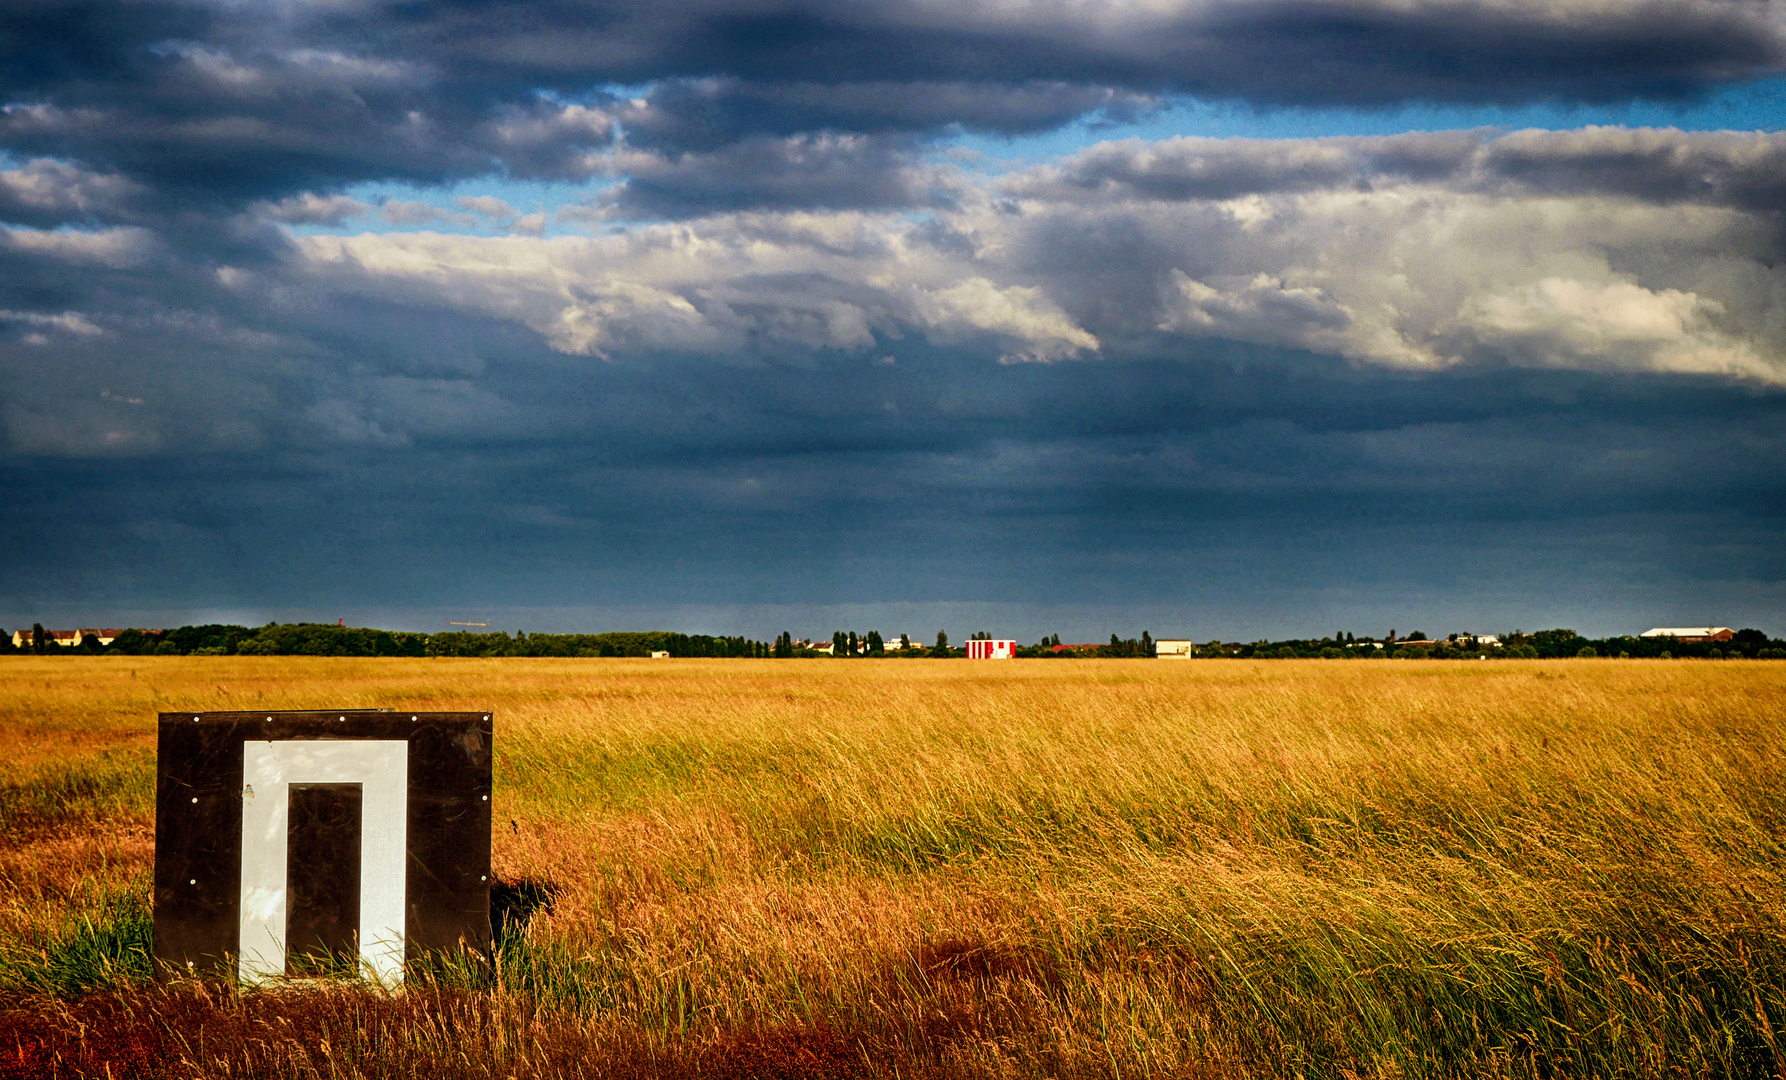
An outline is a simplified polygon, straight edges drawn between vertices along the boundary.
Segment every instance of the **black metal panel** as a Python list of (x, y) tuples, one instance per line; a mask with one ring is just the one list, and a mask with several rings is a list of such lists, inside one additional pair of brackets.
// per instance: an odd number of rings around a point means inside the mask
[(160, 715), (155, 876), (155, 957), (168, 969), (191, 969), (227, 963), (238, 948), (243, 745), (248, 740), (350, 739), (401, 740), (408, 742), (406, 924), (408, 957), (430, 949), (486, 948), (491, 940), (489, 913), (491, 754), (491, 713), (420, 713), (361, 711), (166, 713)]
[(357, 954), (361, 883), (362, 784), (352, 783), (294, 783), (289, 785), (285, 925), (288, 974), (316, 967), (316, 962)]
[(407, 930), (411, 954), (418, 950), (451, 950), (456, 947), (487, 948), (492, 936), (489, 919), (491, 818), (491, 726), (479, 713), (479, 723), (454, 726), (436, 724), (417, 731), (410, 741), (408, 817)]
[(158, 742), (155, 890), (155, 957), (165, 969), (204, 970), (226, 963), (238, 945), (243, 735), (236, 720), (205, 719), (203, 714), (161, 714)]

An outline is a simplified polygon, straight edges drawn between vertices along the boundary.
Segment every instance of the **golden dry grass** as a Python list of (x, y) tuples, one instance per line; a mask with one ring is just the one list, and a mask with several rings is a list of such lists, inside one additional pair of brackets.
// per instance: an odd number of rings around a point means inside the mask
[[(854, 662), (55, 657), (0, 660), (5, 836), (0, 842), (0, 966), (19, 1031), (45, 1031), (122, 1015), (119, 1039), (154, 1039), (167, 1074), (310, 1075), (1456, 1075), (1782, 1075), (1786, 1017), (1786, 664), (1738, 662)], [(295, 1035), (266, 1036), (283, 1005), (217, 991), (203, 1007), (131, 988), (130, 941), (140, 939), (148, 868), (154, 714), (161, 709), (388, 707), (494, 710), (497, 719), (496, 864), (501, 878), (550, 884), (555, 903), (505, 943), (493, 982), (453, 969), (401, 1005), (330, 997)], [(83, 979), (112, 987), (72, 1003), (53, 1000)], [(214, 1061), (191, 1047), (209, 1023)]]

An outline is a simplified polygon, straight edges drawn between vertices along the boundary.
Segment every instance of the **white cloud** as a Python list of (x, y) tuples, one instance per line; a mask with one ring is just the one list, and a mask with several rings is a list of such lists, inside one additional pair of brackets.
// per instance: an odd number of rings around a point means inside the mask
[(323, 399), (312, 404), (305, 410), (304, 418), (317, 428), (327, 440), (346, 444), (393, 448), (409, 445), (410, 439), (405, 434), (388, 430), (375, 418), (369, 417), (358, 403), (340, 399)]
[(979, 333), (988, 333), (1020, 343), (1018, 348), (1001, 356), (1003, 362), (1063, 360), (1100, 347), (1097, 338), (1077, 325), (1038, 288), (1013, 285), (1000, 287), (984, 277), (975, 276), (937, 290), (916, 289), (913, 302), (918, 324), (943, 340)]
[[(1170, 334), (1303, 348), (1360, 362), (1418, 369), (1485, 361), (1591, 370), (1710, 374), (1775, 384), (1786, 384), (1786, 285), (1772, 225), (1744, 204), (1759, 182), (1753, 177), (1695, 188), (1683, 178), (1683, 162), (1750, 162), (1770, 155), (1773, 141), (1650, 132), (1632, 143), (1591, 131), (1552, 138), (1520, 133), (1512, 149), (1493, 139), (1459, 153), (1454, 132), (1433, 137), (1444, 153), (1426, 153), (1415, 135), (1386, 140), (1315, 140), (1345, 143), (1345, 167), (1323, 167), (1313, 183), (1308, 162), (1329, 162), (1332, 156), (1268, 143), (1194, 148), (1202, 165), (1164, 169), (1155, 150), (1118, 160), (1135, 146), (1097, 148), (1080, 156), (1123, 183), (1060, 183), (1082, 165), (1034, 171), (1006, 183), (1022, 210), (996, 226), (1009, 240), (1072, 263), (1053, 288), (1057, 298), (1079, 297), (1134, 333), (1151, 297), (1159, 297), (1153, 328)], [(1219, 198), (1186, 193), (1185, 176), (1226, 194)], [(1118, 336), (1110, 323), (1081, 319), (1107, 343)]]
[(1167, 315), (1158, 328), (1187, 334), (1303, 346), (1346, 355), (1368, 355), (1370, 351), (1351, 340), (1350, 332), (1357, 322), (1351, 309), (1337, 301), (1319, 286), (1293, 287), (1263, 271), (1246, 280), (1229, 282), (1223, 289), (1191, 278), (1175, 268), (1170, 275), (1178, 295), (1167, 301)]
[(17, 169), (0, 170), (0, 207), (13, 206), (46, 213), (94, 213), (115, 212), (128, 197), (141, 191), (137, 184), (120, 174), (95, 172), (55, 159), (39, 158), (27, 162)]
[(335, 50), (321, 49), (297, 49), (285, 53), (281, 58), (292, 67), (324, 79), (362, 85), (370, 85), (416, 81), (421, 74), (416, 65), (405, 62), (353, 56)]
[(464, 196), (456, 200), (460, 207), (473, 213), (498, 221), (507, 221), (519, 216), (519, 211), (504, 200), (493, 196)]
[(1459, 314), (1459, 323), (1488, 345), (1509, 352), (1534, 365), (1557, 367), (1605, 367), (1712, 374), (1786, 384), (1786, 373), (1767, 363), (1746, 343), (1718, 330), (1712, 321), (1724, 312), (1723, 305), (1677, 289), (1654, 291), (1624, 281), (1596, 284), (1558, 278), (1547, 278), (1504, 293), (1472, 297)]
[(369, 288), (518, 320), (536, 330), (559, 352), (607, 357), (628, 350), (719, 354), (744, 350), (753, 343), (852, 349), (872, 347), (876, 333), (922, 332), (939, 343), (984, 340), (1005, 357), (1054, 360), (1097, 348), (1099, 343), (1038, 288), (1012, 282), (996, 283), (967, 261), (913, 242), (911, 224), (867, 215), (738, 215), (695, 225), (650, 226), (606, 237), (490, 238), (407, 234), (304, 238), (301, 242), (315, 269), (338, 287)]
[(580, 105), (569, 105), (550, 110), (515, 111), (492, 123), (490, 130), (495, 142), (508, 148), (521, 150), (570, 144), (599, 144), (609, 142), (617, 132), (614, 118), (604, 111)]
[(440, 223), (469, 226), (476, 223), (476, 218), (468, 214), (455, 213), (421, 201), (392, 200), (383, 204), (380, 217), (388, 224), (403, 226), (415, 226)]
[[(510, 237), (402, 235), (303, 238), (300, 243), (316, 283), (522, 322), (561, 352), (599, 356), (662, 351), (719, 355), (768, 347), (864, 349), (906, 333), (1013, 361), (1115, 355), (1160, 347), (1160, 336), (1250, 342), (1417, 370), (1481, 362), (1628, 372), (1674, 372), (1786, 384), (1786, 274), (1767, 223), (1748, 205), (1775, 141), (1650, 131), (1633, 140), (1595, 131), (1551, 135), (1469, 132), (1363, 140), (1180, 140), (1098, 146), (1061, 165), (997, 179), (944, 164), (956, 201), (917, 220), (900, 213), (762, 211), (624, 228), (596, 236), (541, 238), (545, 220), (488, 197), (460, 204), (508, 223)], [(1682, 169), (1724, 161), (1710, 201), (1694, 201)], [(416, 221), (445, 212), (414, 203)], [(394, 221), (412, 205), (391, 203), (384, 211)], [(1123, 182), (1082, 182), (1088, 170)]]
[(338, 226), (348, 219), (366, 214), (372, 209), (369, 204), (347, 196), (339, 195), (322, 196), (307, 192), (275, 202), (260, 204), (259, 209), (269, 217), (291, 224), (320, 224)]
[(220, 86), (236, 92), (262, 89), (266, 74), (256, 67), (241, 63), (226, 50), (208, 47), (194, 42), (172, 42), (157, 47), (156, 51), (166, 56), (178, 57), (195, 73)]
[(154, 235), (146, 229), (130, 227), (87, 231), (71, 230), (43, 230), (0, 226), (0, 249), (61, 260), (72, 263), (96, 264), (113, 269), (125, 269), (141, 265), (149, 259), (156, 246)]
[(422, 74), (416, 65), (405, 62), (353, 56), (336, 50), (307, 48), (275, 53), (252, 52), (242, 58), (228, 50), (192, 42), (170, 42), (155, 48), (164, 56), (177, 58), (195, 75), (232, 94), (240, 96), (266, 95), (310, 85), (368, 87), (420, 83)]
[(34, 326), (57, 330), (78, 336), (100, 336), (106, 332), (79, 312), (45, 313), (0, 310), (0, 321), (20, 322)]

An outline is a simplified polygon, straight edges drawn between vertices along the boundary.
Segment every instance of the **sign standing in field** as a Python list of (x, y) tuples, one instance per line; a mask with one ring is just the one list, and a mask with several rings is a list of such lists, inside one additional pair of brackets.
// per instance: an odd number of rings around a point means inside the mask
[(161, 971), (212, 971), (232, 963), (240, 980), (250, 983), (307, 970), (308, 959), (353, 958), (359, 969), (389, 983), (401, 980), (404, 961), (431, 950), (480, 949), (489, 944), (491, 714), (362, 711), (162, 713), (159, 726), (155, 882), (155, 956)]

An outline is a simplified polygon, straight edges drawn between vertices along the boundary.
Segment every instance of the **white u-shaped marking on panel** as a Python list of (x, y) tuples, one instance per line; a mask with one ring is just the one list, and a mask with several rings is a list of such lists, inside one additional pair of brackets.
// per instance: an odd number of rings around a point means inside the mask
[(286, 956), (286, 890), (289, 783), (357, 783), (362, 785), (359, 945), (360, 962), (379, 982), (400, 983), (404, 958), (408, 742), (400, 740), (291, 740), (245, 742), (242, 829), (238, 976), (244, 983), (257, 983), (284, 975)]

